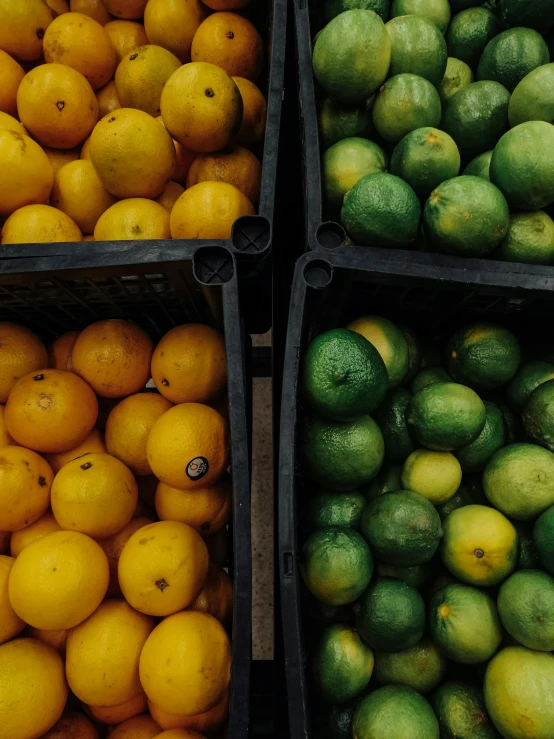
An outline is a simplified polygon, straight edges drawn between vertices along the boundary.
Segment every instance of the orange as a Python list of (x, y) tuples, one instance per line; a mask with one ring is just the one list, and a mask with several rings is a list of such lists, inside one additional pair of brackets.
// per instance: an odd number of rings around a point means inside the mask
[(99, 23), (83, 13), (70, 12), (56, 18), (49, 26), (44, 37), (44, 56), (47, 63), (57, 63), (65, 65), (74, 69), (81, 73), (95, 90), (100, 88), (107, 84), (114, 74), (117, 63), (116, 52), (108, 35)]
[(150, 716), (145, 715), (135, 717), (125, 721), (115, 728), (110, 735), (110, 739), (153, 739), (158, 736), (160, 732), (160, 728)]
[(92, 88), (83, 75), (71, 67), (53, 63), (39, 66), (29, 72), (23, 79), (18, 89), (17, 100), (19, 117), (22, 123), (39, 143), (55, 148), (66, 149), (75, 147), (83, 142), (92, 131), (98, 119), (98, 104)]
[(262, 171), (262, 165), (256, 156), (246, 148), (238, 146), (234, 146), (220, 152), (213, 153), (199, 154), (191, 165), (187, 178), (187, 189), (201, 182), (212, 181), (226, 182), (238, 188), (253, 204), (258, 205), (260, 195)]
[(231, 479), (225, 476), (211, 487), (189, 491), (180, 490), (169, 486), (162, 482), (158, 483), (155, 500), (156, 511), (160, 520), (167, 520), (180, 521), (191, 526), (203, 536), (208, 536), (216, 533), (226, 526), (230, 517), (232, 490)]
[(237, 133), (241, 125), (243, 109), (241, 96), (237, 87), (228, 74), (216, 65), (200, 62), (185, 64), (174, 72), (167, 82), (162, 93), (160, 106), (164, 124), (171, 136), (188, 149), (197, 152), (216, 151), (228, 145)]
[(177, 716), (169, 714), (163, 711), (156, 705), (149, 701), (149, 709), (152, 716), (162, 729), (166, 730), (179, 728), (210, 732), (215, 731), (220, 728), (224, 724), (228, 717), (229, 711), (229, 690), (227, 689), (214, 707), (203, 713), (190, 716)]
[(41, 457), (31, 450), (16, 446), (6, 446), (0, 450), (0, 530), (13, 532), (26, 527), (38, 520), (48, 509), (50, 498), (50, 491), (54, 475), (47, 462)]
[(242, 98), (243, 104), (243, 117), (241, 127), (235, 139), (236, 143), (246, 146), (252, 146), (259, 143), (263, 140), (265, 132), (267, 113), (267, 103), (265, 97), (256, 85), (249, 80), (238, 76), (233, 76), (232, 78), (238, 88)]
[(206, 402), (223, 390), (226, 384), (226, 365), (225, 344), (223, 336), (218, 330), (206, 325), (193, 323), (176, 326), (163, 336), (153, 353), (151, 367), (153, 380), (160, 393), (174, 403), (199, 402)]
[(16, 59), (23, 61), (33, 61), (38, 59), (42, 56), (43, 39), (45, 32), (53, 18), (52, 12), (43, 0), (0, 0), (0, 48)]
[(8, 321), (0, 323), (0, 403), (5, 403), (12, 388), (21, 377), (32, 371), (44, 368), (48, 365), (48, 358), (46, 348), (38, 337), (28, 329)]
[(169, 214), (162, 204), (143, 198), (130, 198), (116, 203), (107, 210), (98, 221), (94, 230), (94, 241), (170, 239)]
[(151, 519), (141, 516), (131, 518), (130, 522), (114, 535), (100, 541), (100, 543), (108, 559), (110, 570), (110, 583), (108, 589), (108, 596), (115, 597), (121, 597), (122, 595), (118, 579), (118, 565), (120, 556), (124, 546), (132, 535), (141, 528), (151, 523)]
[(15, 611), (26, 623), (39, 629), (58, 630), (71, 628), (80, 623), (96, 610), (104, 596), (108, 585), (109, 571), (106, 556), (98, 544), (89, 537), (77, 532), (57, 531), (46, 535), (27, 546), (17, 558), (11, 572), (9, 584), (9, 597)]
[(137, 612), (122, 599), (107, 600), (88, 618), (84, 622), (72, 629), (68, 637), (66, 651), (66, 672), (69, 685), (73, 693), (87, 705), (105, 707), (116, 706), (135, 697), (142, 692), (139, 676), (139, 659), (142, 648), (155, 625), (154, 619)]
[(80, 332), (78, 331), (71, 331), (62, 335), (52, 343), (48, 351), (48, 366), (57, 369), (72, 370), (72, 353), (75, 342)]
[(144, 26), (151, 43), (157, 44), (169, 50), (174, 54), (184, 63), (191, 61), (190, 52), (193, 37), (197, 29), (206, 16), (206, 9), (199, 0), (149, 0), (144, 13)]
[(9, 576), (16, 558), (0, 555), (0, 645), (9, 640), (25, 629), (25, 623), (14, 611), (9, 600), (8, 589)]
[[(14, 441), (8, 432), (5, 423), (4, 414), (5, 416), (5, 406), (0, 405), (0, 448), (7, 446), (16, 445)], [(0, 547), (0, 553), (2, 552), (1, 545)]]
[(0, 554), (4, 554), (8, 552), (10, 547), (11, 532), (7, 531), (0, 531)]
[[(191, 164), (197, 153), (189, 150), (177, 141), (173, 140), (176, 153), (176, 163), (173, 178), (176, 182), (184, 184), (186, 183), (186, 177)], [(158, 116), (156, 119), (159, 123), (165, 127), (162, 116)]]
[(12, 641), (0, 646), (0, 724), (3, 736), (10, 739), (28, 739), (32, 737), (40, 737), (53, 726), (60, 717), (64, 709), (68, 693), (63, 662), (60, 656), (50, 647), (37, 640), (24, 638)]
[(82, 146), (80, 152), (80, 158), (82, 159), (86, 159), (90, 160), (90, 137), (91, 139), (90, 135), (85, 141)]
[(45, 369), (37, 373), (31, 372), (18, 381), (11, 392), (6, 405), (5, 418), (7, 428), (12, 437), (20, 444), (36, 451), (53, 453), (64, 452), (72, 449), (83, 441), (94, 427), (98, 413), (97, 399), (89, 386), (73, 372), (65, 370)]
[(27, 632), (30, 637), (37, 639), (49, 645), (59, 653), (65, 655), (66, 642), (69, 631), (68, 629), (56, 630), (37, 629), (33, 627), (28, 627)]
[(184, 490), (194, 490), (212, 486), (223, 474), (229, 464), (229, 450), (228, 425), (219, 413), (206, 405), (195, 403), (184, 403), (171, 408), (156, 421), (149, 436), (147, 446), (147, 457), (153, 472), (159, 480), (171, 486)]
[(75, 712), (68, 712), (63, 715), (50, 731), (43, 735), (43, 739), (68, 739), (68, 737), (74, 737), (80, 739), (98, 739), (99, 735), (92, 723), (82, 714)]
[(261, 73), (264, 57), (263, 41), (259, 33), (251, 22), (239, 14), (231, 12), (215, 12), (204, 20), (196, 32), (192, 41), (191, 54), (192, 61), (212, 63), (222, 68), (231, 76), (243, 77), (253, 82), (257, 80)]
[(116, 52), (118, 63), (128, 54), (138, 47), (149, 43), (144, 27), (141, 23), (124, 20), (116, 20), (108, 22), (103, 29), (108, 33)]
[(90, 161), (78, 159), (62, 167), (57, 174), (53, 187), (51, 197), (51, 204), (71, 218), (83, 233), (92, 233), (101, 215), (116, 202), (116, 198), (109, 193), (103, 186), (99, 177)]
[(132, 517), (138, 500), (138, 490), (135, 479), (129, 469), (114, 457), (105, 453), (90, 453), (68, 462), (57, 474), (51, 488), (51, 500), (52, 510), (58, 522), (63, 529), (82, 532), (96, 539), (104, 539), (115, 534), (128, 524)]
[(53, 182), (53, 171), (47, 156), (39, 145), (26, 136), (10, 130), (0, 130), (0, 170), (2, 174), (0, 181), (0, 216), (7, 216), (23, 206), (34, 203), (44, 203), (50, 195)]
[(22, 550), (34, 541), (50, 533), (61, 530), (60, 526), (57, 522), (52, 512), (48, 510), (35, 522), (24, 528), (13, 532), (10, 542), (10, 552), (12, 557), (17, 558)]
[(61, 453), (44, 455), (55, 474), (67, 463), (86, 454), (93, 453), (106, 453), (107, 451), (104, 441), (103, 433), (94, 427), (84, 440), (71, 450)]
[(50, 162), (55, 178), (59, 171), (64, 165), (77, 160), (80, 158), (80, 151), (78, 147), (73, 149), (61, 150), (48, 147), (43, 147), (43, 149)]
[(98, 102), (99, 112), (100, 119), (109, 113), (122, 107), (118, 97), (115, 82), (112, 80), (96, 92), (96, 97)]
[(85, 379), (97, 394), (103, 397), (114, 398), (124, 397), (142, 390), (150, 378), (150, 365), (153, 349), (152, 341), (143, 329), (129, 321), (118, 319), (108, 319), (93, 323), (83, 330), (76, 341), (73, 353), (73, 367), (75, 372)]
[(140, 660), (140, 674), (142, 686), (148, 698), (162, 710), (173, 715), (192, 715), (205, 712), (216, 705), (230, 681), (231, 647), (228, 636), (220, 623), (210, 615), (192, 611), (185, 611), (166, 618), (151, 633), (144, 646)]
[(159, 734), (157, 739), (207, 739), (202, 735), (195, 731), (178, 728), (165, 731)]
[(70, 8), (69, 7), (68, 0), (45, 0), (47, 5), (51, 10), (54, 18), (61, 14), (69, 12)]
[(21, 123), (12, 116), (7, 113), (0, 111), (0, 130), (4, 130), (11, 131), (15, 133), (27, 136), (28, 133)]
[(0, 111), (4, 112), (12, 116), (17, 115), (17, 107), (16, 96), (19, 85), (25, 74), (24, 68), (8, 54), (4, 51), (0, 49)]
[(168, 50), (156, 45), (151, 44), (136, 48), (126, 55), (119, 64), (115, 76), (115, 82), (119, 99), (123, 107), (139, 109), (155, 117), (160, 114), (160, 100), (163, 88), (172, 73), (182, 65), (179, 59)]
[(155, 393), (146, 392), (133, 395), (121, 401), (109, 414), (106, 425), (106, 443), (109, 453), (116, 457), (129, 467), (135, 475), (152, 475), (147, 459), (146, 450), (148, 436), (156, 420), (165, 412), (171, 408), (173, 404), (164, 397)]
[(170, 224), (171, 236), (175, 239), (227, 239), (231, 237), (232, 226), (236, 219), (242, 216), (255, 214), (254, 207), (248, 198), (233, 185), (222, 182), (202, 182), (186, 190), (176, 202), (171, 213)]
[(102, 0), (70, 0), (70, 8), (71, 12), (81, 13), (90, 17), (103, 26), (111, 20), (111, 17), (106, 8)]
[(70, 242), (77, 242), (82, 241), (82, 234), (76, 223), (64, 213), (48, 205), (28, 205), (18, 209), (6, 220), (0, 235), (2, 244), (39, 243)]
[(147, 0), (102, 0), (109, 13), (118, 18), (129, 19), (134, 19), (141, 18), (144, 14), (145, 7), (147, 3)]
[(90, 158), (106, 189), (118, 198), (142, 197), (149, 198), (157, 197), (172, 178), (175, 166), (175, 148), (169, 134), (149, 115), (143, 111), (127, 108), (122, 108), (101, 119), (94, 129), (90, 143)]
[(208, 575), (203, 589), (194, 601), (188, 606), (188, 610), (204, 612), (213, 616), (219, 620), (224, 626), (229, 626), (233, 608), (233, 587), (232, 582), (229, 576), (223, 569), (217, 568), (213, 565), (210, 565)]
[(174, 181), (168, 183), (160, 196), (156, 198), (156, 202), (163, 206), (170, 214), (173, 206), (177, 200), (184, 191), (184, 187)]
[(145, 712), (147, 708), (147, 700), (145, 692), (139, 692), (136, 696), (113, 707), (87, 706), (90, 713), (96, 720), (106, 724), (115, 725), (134, 717)]
[(209, 556), (203, 540), (195, 530), (183, 523), (167, 521), (160, 521), (141, 528), (132, 535), (124, 546), (119, 559), (118, 570), (119, 583), (125, 599), (137, 610), (148, 615), (165, 616), (181, 610), (191, 603), (202, 589), (208, 572)]

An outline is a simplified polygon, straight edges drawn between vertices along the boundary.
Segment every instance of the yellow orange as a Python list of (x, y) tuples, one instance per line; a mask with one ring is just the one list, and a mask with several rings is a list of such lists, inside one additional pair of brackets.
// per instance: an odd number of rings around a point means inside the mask
[(91, 715), (97, 720), (103, 723), (111, 725), (116, 725), (145, 712), (147, 708), (147, 700), (145, 692), (140, 692), (134, 697), (115, 706), (108, 707), (104, 706), (89, 706), (87, 707)]
[(121, 598), (103, 602), (90, 617), (69, 632), (66, 649), (66, 672), (69, 685), (73, 693), (87, 705), (107, 707), (117, 706), (142, 692), (139, 676), (139, 660), (141, 651), (148, 637), (155, 625), (155, 620), (136, 611)]
[(81, 533), (70, 531), (59, 531), (48, 534), (28, 545), (17, 558), (11, 572), (9, 583), (9, 597), (15, 611), (26, 623), (39, 629), (55, 630), (70, 629), (83, 621), (97, 609), (106, 592), (109, 579), (109, 569), (107, 559), (101, 548), (95, 541)]
[(52, 12), (43, 0), (28, 0), (15, 2), (11, 0), (0, 0), (0, 49), (1, 49), (20, 61), (33, 61), (39, 59), (42, 54), (43, 37), (53, 18)]
[(15, 211), (6, 221), (1, 232), (1, 244), (38, 243), (71, 242), (82, 242), (82, 234), (76, 223), (64, 213), (49, 205), (27, 205)]
[(71, 218), (83, 233), (92, 233), (101, 215), (116, 202), (116, 198), (109, 193), (103, 186), (99, 177), (90, 161), (78, 159), (62, 167), (57, 174), (51, 194), (51, 204)]
[(138, 47), (148, 44), (149, 40), (143, 25), (134, 21), (122, 20), (112, 20), (104, 26), (104, 30), (108, 33), (116, 52), (118, 63), (128, 54)]
[(0, 647), (0, 724), (3, 735), (10, 739), (28, 739), (32, 737), (40, 737), (53, 726), (60, 717), (64, 709), (68, 693), (63, 662), (59, 654), (47, 645), (34, 639), (25, 638), (8, 642)]
[(55, 178), (59, 171), (63, 166), (80, 158), (80, 150), (78, 147), (73, 149), (55, 149), (48, 147), (43, 147), (43, 149), (50, 162)]
[(177, 716), (167, 713), (151, 702), (148, 704), (151, 715), (161, 728), (165, 730), (181, 728), (190, 730), (211, 732), (216, 731), (224, 724), (228, 717), (229, 709), (229, 691), (227, 688), (221, 697), (214, 707), (203, 713), (189, 716)]
[(235, 139), (236, 143), (246, 146), (252, 146), (259, 143), (263, 140), (265, 132), (267, 113), (267, 103), (264, 96), (256, 85), (248, 79), (234, 75), (232, 78), (239, 90), (243, 101), (243, 117), (241, 127)]
[(75, 342), (79, 334), (79, 331), (71, 331), (62, 335), (52, 343), (48, 351), (48, 366), (57, 369), (63, 369), (68, 370), (72, 369), (72, 353)]
[(94, 241), (135, 240), (170, 239), (169, 218), (169, 213), (161, 204), (145, 198), (129, 198), (116, 203), (106, 210), (98, 220), (94, 230)]
[(76, 342), (73, 353), (73, 367), (75, 372), (85, 379), (99, 396), (111, 398), (124, 397), (142, 390), (150, 377), (150, 363), (153, 350), (152, 341), (143, 329), (129, 321), (118, 319), (108, 319), (93, 323), (81, 332)]
[(96, 97), (98, 102), (99, 112), (100, 119), (109, 113), (122, 107), (118, 97), (115, 82), (112, 80), (96, 92)]
[(165, 48), (152, 44), (148, 44), (134, 49), (124, 57), (118, 66), (115, 76), (115, 81), (118, 97), (123, 107), (139, 109), (155, 117), (160, 114), (160, 100), (163, 89), (167, 81), (174, 71), (180, 67), (181, 63), (177, 57)]
[(27, 136), (28, 134), (27, 130), (21, 125), (21, 123), (12, 116), (7, 113), (0, 111), (0, 130), (4, 130), (11, 131), (15, 133)]
[(50, 533), (61, 530), (60, 526), (57, 522), (51, 511), (48, 510), (35, 522), (24, 528), (13, 532), (10, 542), (10, 552), (12, 557), (17, 558), (22, 550), (34, 541)]
[(48, 358), (46, 348), (39, 338), (27, 328), (10, 322), (0, 322), (0, 403), (5, 403), (12, 388), (21, 377), (32, 371), (44, 368), (48, 365)]
[(192, 611), (185, 611), (166, 618), (151, 633), (144, 646), (140, 660), (140, 677), (143, 688), (148, 698), (162, 710), (174, 715), (192, 715), (205, 712), (216, 705), (230, 681), (231, 647), (228, 636), (220, 623), (210, 615)]
[(41, 457), (31, 450), (16, 446), (7, 446), (0, 449), (0, 530), (13, 532), (26, 527), (38, 520), (46, 511), (49, 505), (51, 484), (53, 480), (53, 473), (47, 462)]
[(8, 583), (11, 570), (16, 558), (0, 555), (0, 644), (10, 640), (24, 629), (25, 623), (14, 611), (9, 599), (8, 590)]
[(122, 108), (101, 119), (94, 129), (90, 142), (90, 158), (106, 189), (118, 198), (142, 197), (149, 198), (157, 197), (172, 178), (175, 167), (175, 148), (169, 134), (149, 115), (143, 111), (127, 108)]
[(204, 612), (213, 616), (225, 626), (230, 625), (233, 608), (233, 587), (232, 582), (228, 574), (223, 569), (218, 568), (211, 564), (204, 587), (200, 593), (188, 607), (188, 610)]
[(20, 379), (12, 389), (6, 405), (5, 418), (7, 428), (12, 437), (20, 444), (36, 451), (54, 453), (65, 452), (72, 449), (83, 441), (94, 427), (98, 413), (97, 399), (89, 386), (73, 372), (65, 370), (45, 369), (37, 373), (32, 372)]
[(39, 640), (50, 646), (62, 655), (65, 655), (65, 649), (69, 630), (67, 629), (56, 630), (38, 629), (29, 626), (27, 629), (28, 636)]
[(144, 11), (148, 0), (102, 0), (109, 13), (118, 18), (129, 19), (135, 19), (140, 18), (144, 15)]
[(187, 176), (187, 189), (201, 182), (210, 181), (226, 182), (237, 187), (253, 204), (258, 205), (260, 195), (262, 171), (262, 165), (256, 156), (246, 148), (238, 146), (234, 146), (221, 152), (199, 154), (192, 163)]
[(168, 183), (160, 196), (156, 198), (156, 202), (163, 206), (170, 214), (173, 206), (177, 200), (184, 191), (184, 187), (178, 183), (173, 181)]
[(17, 114), (17, 107), (16, 96), (19, 85), (25, 74), (23, 67), (8, 54), (4, 51), (0, 49), (0, 111), (13, 116)]
[(203, 62), (197, 62), (184, 65), (174, 72), (167, 82), (162, 93), (160, 107), (164, 123), (171, 136), (191, 151), (202, 152), (220, 150), (229, 144), (237, 133), (241, 125), (243, 109), (241, 96), (237, 87), (229, 75), (216, 65)]
[(223, 529), (213, 536), (205, 538), (206, 545), (207, 545), (210, 557), (210, 562), (216, 566), (221, 568), (225, 566), (227, 562), (229, 545), (228, 544), (229, 535), (227, 529)]
[(20, 84), (17, 95), (17, 101), (19, 117), (22, 123), (39, 143), (55, 148), (62, 149), (74, 148), (80, 144), (89, 136), (98, 120), (98, 104), (92, 87), (84, 76), (71, 67), (56, 63), (40, 65), (27, 73)]
[(202, 182), (186, 190), (175, 203), (170, 218), (170, 227), (172, 239), (230, 239), (233, 224), (238, 217), (255, 214), (255, 210), (252, 204), (245, 195), (233, 185), (223, 182)]
[(147, 35), (151, 42), (169, 50), (179, 58), (183, 63), (190, 62), (190, 51), (193, 37), (197, 29), (206, 16), (206, 9), (199, 0), (149, 0), (144, 13), (144, 24)]
[(229, 476), (224, 476), (211, 487), (186, 491), (171, 487), (162, 482), (158, 483), (155, 500), (156, 511), (160, 520), (167, 520), (180, 521), (192, 527), (203, 536), (209, 536), (215, 534), (227, 525), (230, 517), (232, 490), (231, 480)]
[[(197, 154), (189, 150), (177, 141), (173, 139), (174, 147), (175, 145), (176, 161), (175, 168), (173, 176), (173, 180), (179, 183), (186, 184), (186, 177), (191, 164)], [(159, 123), (165, 127), (162, 116), (158, 116), (156, 119)]]
[(35, 203), (44, 203), (49, 197), (53, 182), (53, 171), (47, 156), (38, 144), (26, 136), (11, 130), (0, 130), (0, 168), (2, 175), (0, 182), (0, 216), (7, 216), (23, 206)]
[(49, 454), (44, 455), (55, 474), (67, 463), (86, 454), (95, 453), (106, 453), (107, 449), (104, 440), (104, 434), (99, 430), (94, 427), (84, 440), (75, 447), (65, 452)]
[(70, 8), (71, 12), (80, 13), (85, 14), (103, 26), (111, 20), (111, 17), (106, 8), (102, 0), (70, 0)]
[[(130, 522), (115, 534), (99, 542), (108, 559), (110, 571), (110, 583), (108, 589), (108, 596), (119, 597), (122, 595), (118, 579), (118, 565), (122, 550), (129, 539), (135, 532), (153, 522), (148, 518), (140, 516), (132, 518)], [(119, 723), (117, 722), (107, 722), (110, 723)]]
[(117, 726), (110, 735), (110, 739), (153, 739), (158, 736), (160, 732), (160, 728), (150, 716), (145, 715), (143, 716), (137, 716), (126, 721)]
[(82, 146), (80, 152), (80, 157), (81, 159), (90, 160), (90, 135), (85, 141)]
[(54, 18), (61, 14), (69, 12), (69, 7), (68, 0), (45, 0), (47, 5), (51, 10)]
[[(8, 432), (5, 423), (4, 415), (5, 413), (5, 407), (2, 405), (0, 405), (0, 448), (7, 446), (16, 445), (15, 442)], [(0, 548), (0, 554), (1, 552), (1, 546)]]
[(108, 35), (100, 24), (89, 16), (79, 12), (71, 12), (62, 15), (55, 19), (49, 26), (45, 34), (43, 44), (46, 63), (57, 63), (65, 65), (74, 69), (81, 73), (95, 90), (100, 88), (107, 84), (114, 74), (117, 63), (116, 52)]
[(98, 739), (99, 735), (94, 726), (87, 717), (76, 712), (68, 712), (63, 715), (50, 731), (43, 735), (43, 739), (70, 739), (73, 737), (80, 739)]

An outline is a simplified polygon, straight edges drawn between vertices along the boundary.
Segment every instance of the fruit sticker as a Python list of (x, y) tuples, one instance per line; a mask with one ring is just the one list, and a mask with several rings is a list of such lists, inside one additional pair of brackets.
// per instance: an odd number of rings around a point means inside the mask
[(208, 469), (208, 460), (204, 457), (196, 457), (189, 462), (186, 468), (186, 473), (188, 477), (192, 480), (197, 480), (203, 477), (207, 473)]

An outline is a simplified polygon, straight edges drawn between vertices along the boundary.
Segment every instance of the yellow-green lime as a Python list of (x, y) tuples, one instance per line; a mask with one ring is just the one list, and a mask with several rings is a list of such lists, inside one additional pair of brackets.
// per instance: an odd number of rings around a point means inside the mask
[(541, 210), (524, 213), (512, 213), (507, 233), (494, 254), (495, 258), (510, 262), (549, 265), (554, 264), (554, 223), (548, 214)]
[(482, 689), (475, 686), (461, 682), (449, 681), (440, 686), (434, 694), (431, 701), (445, 738), (466, 737), (470, 739), (501, 739), (487, 713)]
[(362, 699), (354, 715), (352, 736), (359, 739), (439, 739), (439, 727), (438, 722), (430, 705), (418, 692), (406, 686), (394, 685), (388, 685), (371, 692)]
[(550, 56), (546, 42), (538, 32), (530, 28), (515, 27), (502, 32), (490, 40), (482, 52), (477, 69), (477, 79), (482, 80), (493, 80), (499, 82), (511, 92), (526, 75), (536, 68), (546, 64), (550, 61)]
[(448, 374), (444, 368), (439, 366), (425, 366), (416, 375), (412, 381), (410, 387), (413, 394), (414, 394), (424, 387), (437, 382), (450, 382), (452, 378)]
[(434, 504), (443, 503), (455, 494), (461, 484), (462, 476), (462, 470), (458, 461), (454, 455), (448, 452), (433, 451), (426, 449), (416, 449), (405, 461), (402, 470), (402, 484), (403, 488), (414, 491), (422, 495)]
[(426, 126), (437, 127), (441, 120), (441, 103), (439, 95), (436, 89), (426, 78), (410, 73), (401, 73), (389, 78), (378, 90), (373, 108), (373, 123), (378, 134), (387, 142), (396, 143), (413, 130)]
[(412, 397), (410, 392), (403, 388), (395, 388), (389, 394), (375, 413), (374, 418), (382, 432), (385, 445), (385, 458), (392, 463), (402, 463), (417, 446), (407, 427), (406, 418), (406, 410)]
[(514, 89), (510, 101), (508, 111), (510, 126), (513, 127), (529, 120), (538, 120), (550, 123), (554, 120), (554, 64), (550, 63), (538, 67), (525, 76)]
[(376, 348), (384, 362), (388, 374), (390, 387), (395, 387), (402, 382), (409, 368), (409, 350), (405, 335), (397, 325), (388, 319), (380, 316), (368, 315), (356, 319), (349, 324), (347, 328), (360, 334), (364, 337)]
[(542, 384), (546, 382), (554, 379), (554, 364), (546, 361), (538, 360), (534, 361), (526, 362), (520, 365), (516, 373), (506, 388), (506, 397), (508, 402), (513, 410), (518, 413), (522, 411), (534, 390)]
[(554, 451), (554, 380), (548, 380), (537, 387), (532, 391), (523, 411), (523, 423), (525, 431), (529, 438), (534, 441), (552, 451)]
[(310, 496), (302, 510), (302, 521), (305, 531), (309, 532), (329, 526), (344, 526), (358, 529), (363, 509), (366, 503), (364, 496), (357, 492), (345, 493), (337, 493), (322, 491)]
[(450, 6), (447, 0), (393, 0), (391, 8), (391, 17), (410, 15), (420, 15), (426, 17), (436, 24), (443, 34), (445, 33), (449, 23), (451, 14)]
[(390, 0), (326, 0), (324, 4), (324, 14), (327, 22), (338, 15), (348, 10), (357, 9), (362, 9), (371, 10), (378, 14), (385, 22), (388, 20), (390, 12)]
[(476, 68), (480, 57), (487, 43), (499, 32), (500, 28), (497, 18), (491, 11), (483, 7), (473, 7), (463, 10), (454, 16), (448, 28), (446, 39), (449, 55), (465, 62), (472, 68)]
[(428, 639), (422, 639), (417, 645), (401, 651), (389, 652), (379, 651), (375, 653), (375, 659), (374, 676), (377, 682), (384, 685), (390, 684), (403, 685), (410, 687), (422, 694), (428, 693), (438, 685), (445, 675), (447, 666), (446, 660), (435, 645)]
[(421, 15), (403, 15), (392, 19), (386, 25), (391, 41), (391, 62), (388, 77), (407, 72), (423, 77), (435, 85), (440, 83), (445, 73), (447, 60), (447, 47), (443, 34), (431, 20)]
[(324, 151), (337, 142), (346, 138), (355, 137), (370, 138), (373, 132), (372, 115), (372, 98), (357, 105), (346, 105), (327, 98), (322, 103), (318, 111), (318, 128), (320, 147)]
[(536, 570), (520, 570), (511, 575), (500, 587), (497, 602), (498, 611), (502, 624), (506, 630), (517, 642), (530, 649), (550, 652), (554, 650), (554, 579), (544, 571)]
[(391, 158), (391, 173), (396, 175), (407, 181), (418, 195), (426, 197), (442, 182), (458, 175), (460, 167), (460, 156), (458, 148), (453, 139), (446, 133), (435, 128), (423, 127), (409, 133), (396, 145)]
[(490, 401), (484, 401), (486, 412), (485, 424), (479, 436), (471, 443), (457, 450), (455, 454), (464, 472), (477, 472), (484, 468), (487, 462), (497, 450), (506, 444), (508, 440), (508, 431), (504, 417), (499, 407)]
[(437, 87), (441, 101), (443, 104), (459, 91), (474, 81), (473, 71), (465, 62), (453, 57), (448, 57), (445, 73), (441, 82)]
[(489, 150), (478, 155), (467, 164), (462, 174), (470, 176), (479, 177), (490, 182), (490, 163), (492, 158), (493, 150)]
[(367, 687), (373, 671), (374, 663), (374, 656), (372, 650), (364, 644), (359, 635), (354, 629), (342, 624), (336, 624), (327, 628), (320, 639), (314, 654), (314, 669), (315, 683), (322, 698), (334, 704), (343, 704), (355, 698)]

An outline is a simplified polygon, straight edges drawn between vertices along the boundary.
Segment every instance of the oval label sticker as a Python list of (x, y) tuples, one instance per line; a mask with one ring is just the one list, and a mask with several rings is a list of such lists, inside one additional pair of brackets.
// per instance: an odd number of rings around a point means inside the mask
[(186, 469), (186, 473), (190, 480), (197, 480), (203, 477), (207, 473), (208, 469), (208, 460), (203, 457), (196, 457), (188, 463)]

